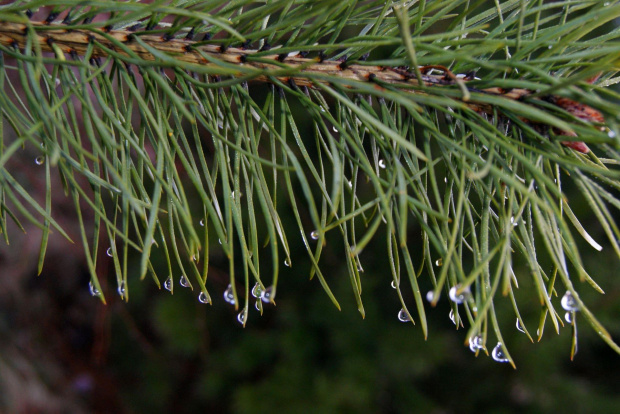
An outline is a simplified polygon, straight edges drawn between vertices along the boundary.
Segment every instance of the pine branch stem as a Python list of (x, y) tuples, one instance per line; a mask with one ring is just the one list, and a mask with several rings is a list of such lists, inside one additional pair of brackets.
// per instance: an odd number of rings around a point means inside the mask
[[(330, 78), (359, 82), (373, 82), (377, 89), (390, 86), (422, 94), (428, 93), (428, 88), (457, 85), (462, 93), (459, 99), (476, 112), (492, 114), (495, 108), (491, 104), (474, 101), (465, 82), (474, 78), (470, 75), (456, 75), (443, 66), (433, 65), (420, 67), (414, 72), (404, 68), (369, 65), (339, 61), (303, 57), (301, 53), (294, 54), (267, 55), (260, 51), (234, 47), (226, 47), (183, 39), (171, 38), (164, 36), (143, 34), (125, 30), (109, 30), (77, 29), (41, 22), (17, 23), (0, 21), (0, 44), (21, 49), (27, 48), (29, 31), (35, 30), (38, 44), (42, 51), (73, 56), (85, 56), (92, 44), (90, 57), (104, 58), (112, 54), (127, 57), (130, 62), (152, 62), (166, 58), (164, 65), (173, 66), (176, 61), (192, 65), (211, 75), (224, 75), (247, 78), (260, 82), (273, 82), (274, 78), (293, 87), (300, 86), (313, 87), (317, 82), (328, 83)], [(546, 99), (584, 121), (603, 123), (604, 119), (600, 112), (571, 100), (552, 96)], [(488, 88), (470, 91), (517, 101), (522, 101), (534, 92), (528, 89), (516, 88), (512, 89)], [(587, 146), (581, 142), (569, 141), (562, 143), (580, 152), (589, 152)], [(560, 135), (576, 136), (572, 131), (560, 131)]]
[[(166, 41), (163, 36), (153, 35), (144, 35), (125, 30), (95, 31), (80, 29), (72, 29), (36, 22), (25, 24), (6, 22), (0, 22), (0, 44), (21, 48), (26, 48), (29, 26), (33, 27), (37, 33), (37, 39), (42, 51), (55, 52), (55, 44), (66, 54), (84, 56), (90, 44), (94, 43), (91, 57), (107, 57), (110, 49), (120, 55), (131, 57), (131, 54), (145, 61), (153, 61), (157, 59), (153, 52), (162, 52), (180, 61), (212, 68), (214, 74), (232, 74), (228, 66), (225, 70), (217, 71), (221, 64), (238, 65), (239, 71), (232, 76), (245, 76), (253, 69), (258, 73), (254, 80), (269, 82), (270, 75), (261, 73), (275, 73), (275, 78), (290, 84), (292, 80), (298, 86), (312, 86), (317, 81), (313, 76), (334, 77), (356, 81), (372, 81), (376, 83), (408, 88), (415, 93), (423, 93), (415, 74), (404, 69), (370, 65), (348, 64), (338, 61), (303, 57), (299, 54), (284, 56), (275, 54), (254, 56), (261, 51), (232, 47), (224, 48), (218, 45), (195, 45), (202, 42), (173, 38)], [(434, 69), (442, 74), (421, 74), (425, 87), (454, 85), (467, 77), (462, 75), (456, 76), (441, 66), (426, 66), (419, 68), (424, 71)], [(497, 88), (488, 88), (479, 92), (503, 96), (510, 99), (520, 100), (533, 92), (526, 89), (513, 89), (508, 91)], [(471, 103), (477, 110), (490, 111), (490, 106)], [(123, 45), (126, 51), (119, 48), (119, 44)], [(284, 72), (291, 75), (277, 75)]]

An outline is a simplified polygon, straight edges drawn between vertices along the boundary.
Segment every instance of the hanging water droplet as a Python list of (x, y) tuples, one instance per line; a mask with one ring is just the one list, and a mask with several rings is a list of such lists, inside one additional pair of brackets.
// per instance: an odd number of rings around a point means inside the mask
[(107, 256), (112, 257), (113, 257), (113, 251), (111, 247), (109, 247), (106, 251)]
[(271, 301), (272, 297), (272, 287), (269, 287), (267, 288), (261, 292), (260, 298), (264, 303), (268, 303)]
[(518, 219), (517, 221), (513, 215), (510, 219), (511, 224), (516, 227), (519, 223), (518, 224)]
[(462, 288), (461, 290), (460, 285), (461, 284), (454, 286), (449, 290), (449, 296), (451, 300), (457, 304), (461, 304), (471, 296), (470, 292), (469, 287)]
[(222, 242), (220, 238), (218, 238), (218, 242), (221, 246), (222, 244)]
[(118, 286), (117, 291), (123, 300), (124, 299), (126, 291), (125, 285), (124, 281), (121, 281)]
[(262, 303), (260, 299), (257, 299), (255, 303), (255, 309), (260, 312), (262, 312)]
[(443, 264), (443, 260), (444, 259), (440, 258), (435, 261), (435, 265), (438, 267), (441, 267)]
[(498, 343), (494, 348), (492, 352), (492, 358), (496, 361), (501, 363), (505, 363), (510, 361), (509, 360), (506, 356), (503, 350), (503, 348), (501, 342), (498, 342)]
[(284, 261), (284, 265), (288, 267), (291, 267), (291, 263), (289, 258), (286, 258)]
[(382, 159), (380, 159), (378, 163), (378, 164), (381, 169), (385, 169), (386, 168), (386, 164), (384, 160)]
[(445, 177), (444, 180), (445, 183), (449, 182), (448, 181), (447, 177)]
[(408, 322), (411, 320), (408, 314), (404, 308), (399, 311), (398, 316), (399, 321), (404, 322)]
[(246, 320), (246, 309), (244, 308), (237, 316), (237, 321), (238, 319), (239, 323), (244, 324)]
[(319, 232), (317, 230), (313, 230), (310, 234), (310, 237), (314, 240), (318, 240), (319, 236)]
[(164, 288), (169, 291), (172, 291), (173, 284), (173, 280), (171, 276), (170, 276), (165, 280), (164, 284)]
[(516, 324), (516, 329), (521, 332), (524, 333), (525, 333), (525, 331), (521, 325), (520, 321), (517, 317)]
[(224, 296), (224, 300), (228, 303), (232, 305), (236, 305), (234, 304), (236, 303), (233, 291), (232, 286), (233, 285), (229, 284), (226, 289), (223, 296)]
[(183, 287), (188, 287), (190, 286), (189, 281), (185, 275), (182, 275), (180, 279), (180, 285)]
[(567, 291), (564, 295), (561, 300), (561, 305), (564, 310), (569, 311), (578, 311), (579, 307), (579, 305), (574, 297), (570, 291)]
[(616, 136), (616, 135), (615, 131), (611, 130), (608, 133), (608, 137), (611, 138), (615, 138)]
[(348, 184), (349, 188), (352, 188), (353, 186), (352, 180), (351, 182), (349, 179)]
[(477, 335), (469, 339), (469, 347), (471, 351), (475, 353), (476, 352), (480, 349), (483, 349), (484, 347), (483, 343), (483, 339), (481, 335)]
[(203, 226), (204, 228), (205, 224), (204, 219), (201, 219), (199, 222), (200, 226)]
[(449, 317), (453, 324), (456, 325), (456, 321), (454, 311), (452, 310), (450, 310), (449, 315)]
[(325, 112), (325, 108), (322, 106), (320, 106), (320, 110), (321, 112)]
[(231, 198), (234, 199), (235, 197), (235, 191), (232, 191), (231, 194)]
[(260, 298), (262, 291), (263, 290), (260, 284), (257, 282), (254, 286), (251, 291), (252, 296), (255, 298)]
[(210, 304), (210, 300), (206, 293), (204, 292), (200, 292), (199, 296), (198, 294), (198, 299), (200, 303), (206, 304)]
[(192, 261), (197, 261), (197, 255), (192, 255)]
[(94, 296), (98, 296), (100, 295), (100, 291), (96, 288), (92, 282), (91, 280), (89, 283), (89, 290), (91, 295)]
[(40, 165), (44, 164), (45, 160), (45, 157), (43, 156), (39, 156), (35, 158), (35, 164)]
[(575, 312), (566, 312), (564, 318), (567, 323), (571, 324), (573, 323), (574, 313)]
[(334, 126), (332, 127), (333, 131), (337, 133), (338, 131), (338, 129)]
[(432, 291), (428, 291), (426, 295), (426, 298), (428, 302), (433, 302), (434, 298), (434, 292)]
[(391, 286), (393, 289), (397, 289), (397, 286), (395, 281), (394, 280), (391, 282)]

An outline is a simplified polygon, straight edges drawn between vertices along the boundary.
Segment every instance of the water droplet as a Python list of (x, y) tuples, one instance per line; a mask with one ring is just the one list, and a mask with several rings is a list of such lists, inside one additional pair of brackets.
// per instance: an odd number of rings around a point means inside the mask
[(171, 276), (170, 276), (165, 280), (164, 284), (164, 288), (169, 291), (172, 291), (173, 284), (173, 280)]
[(461, 304), (471, 296), (470, 292), (469, 287), (462, 288), (461, 290), (460, 285), (461, 284), (454, 286), (449, 290), (449, 296), (451, 300), (457, 304)]
[(284, 265), (288, 267), (291, 267), (291, 263), (289, 258), (286, 258), (284, 261)]
[(190, 286), (189, 281), (185, 275), (182, 275), (180, 279), (180, 285), (183, 287), (188, 287)]
[(232, 305), (235, 305), (235, 298), (233, 293), (232, 286), (233, 285), (229, 284), (226, 289), (223, 296), (224, 296), (224, 300), (228, 303)]
[(453, 324), (456, 325), (456, 321), (454, 311), (452, 310), (450, 310), (449, 315), (449, 317)]
[(386, 168), (386, 164), (384, 160), (382, 159), (380, 159), (378, 163), (378, 164), (381, 169), (385, 169)]
[(518, 224), (518, 220), (516, 220), (514, 216), (510, 218), (510, 221), (512, 225), (516, 227), (519, 223)]
[(310, 233), (310, 237), (314, 240), (318, 240), (319, 236), (319, 232), (316, 230), (315, 230)]
[(521, 325), (520, 321), (517, 317), (516, 324), (516, 329), (521, 332), (524, 333), (525, 333), (525, 331)]
[(325, 108), (322, 106), (320, 106), (320, 110), (321, 112), (325, 112)]
[(449, 182), (448, 181), (447, 177), (445, 177), (444, 180), (445, 183)]
[(201, 219), (199, 223), (201, 225), (199, 226), (203, 226), (204, 228), (205, 224), (204, 219)]
[(550, 45), (549, 44), (548, 49), (552, 49), (552, 45)]
[(255, 305), (255, 309), (260, 312), (262, 311), (262, 303), (260, 299), (258, 299), (257, 301), (256, 299)]
[(89, 290), (91, 295), (94, 296), (98, 296), (100, 295), (100, 291), (96, 288), (92, 282), (91, 280), (89, 283)]
[(573, 323), (574, 313), (575, 312), (566, 312), (564, 318), (567, 323), (571, 324)]
[(109, 247), (106, 251), (107, 256), (112, 257), (113, 257), (113, 251), (111, 247)]
[(616, 136), (616, 135), (615, 131), (611, 130), (608, 133), (608, 137), (611, 138), (615, 138)]
[(271, 301), (272, 297), (272, 287), (269, 287), (267, 288), (261, 292), (260, 298), (264, 303), (268, 303)]
[(567, 291), (564, 295), (561, 300), (561, 305), (564, 310), (569, 311), (578, 311), (579, 309), (579, 305), (574, 297), (570, 291)]
[(192, 255), (192, 261), (197, 261), (197, 255)]
[(234, 199), (235, 197), (235, 191), (232, 191), (231, 194), (231, 198)]
[(469, 347), (471, 351), (475, 353), (476, 352), (480, 349), (484, 349), (483, 339), (481, 335), (477, 335), (469, 339)]
[(39, 156), (35, 158), (35, 164), (40, 165), (44, 164), (45, 160), (45, 157), (43, 156)]
[(494, 348), (492, 352), (492, 358), (496, 361), (501, 363), (505, 363), (510, 361), (509, 360), (506, 356), (503, 350), (503, 348), (501, 342), (498, 342), (498, 343)]
[(410, 318), (405, 309), (404, 308), (399, 311), (398, 316), (399, 321), (404, 322), (409, 322), (410, 320)]
[(254, 286), (251, 291), (252, 296), (255, 298), (260, 298), (263, 290), (260, 284), (257, 282)]
[(124, 280), (123, 282), (122, 280), (118, 286), (117, 291), (119, 295), (120, 295), (122, 299), (124, 299), (126, 291)]
[(221, 246), (222, 244), (222, 243), (221, 239), (218, 238), (218, 242)]
[(428, 302), (433, 302), (434, 298), (434, 292), (432, 291), (428, 291), (426, 295), (426, 298)]
[(391, 282), (391, 286), (393, 289), (397, 289), (397, 286), (395, 281), (394, 280)]
[(349, 188), (352, 188), (353, 186), (352, 180), (351, 182), (349, 179), (348, 184)]
[(333, 131), (337, 133), (338, 131), (338, 129), (334, 126), (332, 127)]
[(441, 267), (443, 264), (443, 260), (444, 259), (440, 258), (435, 261), (435, 265), (438, 267)]
[(210, 299), (205, 292), (200, 292), (199, 296), (198, 294), (198, 299), (200, 303), (206, 304), (210, 304)]
[(238, 319), (239, 323), (244, 324), (246, 320), (246, 309), (244, 308), (237, 316), (237, 321)]

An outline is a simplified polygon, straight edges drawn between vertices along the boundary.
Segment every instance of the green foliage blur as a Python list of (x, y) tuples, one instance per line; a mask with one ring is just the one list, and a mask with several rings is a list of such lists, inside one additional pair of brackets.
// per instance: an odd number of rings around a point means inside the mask
[[(498, 299), (496, 306), (506, 344), (517, 364), (517, 369), (498, 363), (482, 352), (476, 357), (465, 344), (466, 329), (457, 329), (449, 317), (449, 299), (444, 294), (436, 308), (428, 310), (430, 333), (426, 342), (418, 326), (398, 321), (399, 302), (392, 286), (383, 241), (379, 238), (372, 243), (362, 261), (363, 271), (365, 319), (358, 313), (339, 246), (327, 245), (328, 253), (324, 258), (329, 281), (343, 309), (340, 313), (329, 300), (317, 280), (308, 281), (310, 263), (300, 251), (292, 268), (283, 267), (275, 306), (265, 305), (263, 317), (252, 306), (245, 330), (236, 320), (237, 312), (221, 298), (228, 282), (226, 261), (214, 252), (211, 284), (215, 283), (213, 307), (197, 302), (195, 293), (176, 285), (172, 297), (167, 292), (133, 287), (133, 295), (122, 318), (115, 312), (109, 312), (112, 326), (108, 359), (121, 391), (123, 405), (133, 412), (159, 412), (163, 409), (186, 414), (203, 410), (226, 413), (462, 413), (475, 412), (496, 413), (537, 412), (616, 413), (620, 404), (620, 396), (615, 385), (620, 381), (620, 359), (578, 315), (579, 351), (574, 361), (569, 359), (571, 329), (568, 324), (556, 335), (549, 320), (541, 343), (533, 343), (517, 329), (509, 298)], [(620, 285), (613, 256), (593, 251), (584, 257), (586, 267), (599, 270), (595, 275), (606, 293), (603, 297), (587, 286), (581, 295), (617, 340), (620, 336)], [(540, 313), (540, 304), (532, 301), (534, 287), (525, 267), (515, 269), (521, 286), (516, 292), (525, 326), (534, 337)], [(419, 228), (413, 225), (408, 239), (419, 244)], [(602, 234), (592, 218), (593, 238), (602, 239)], [(575, 206), (576, 213), (586, 215), (587, 206)], [(413, 301), (412, 293), (403, 288), (407, 304)], [(489, 353), (495, 344), (490, 337), (487, 346)], [(423, 292), (431, 288), (422, 284)]]
[[(514, 318), (507, 299), (498, 301), (500, 320), (507, 344), (517, 363), (517, 371), (481, 353), (477, 358), (465, 345), (465, 329), (457, 330), (448, 317), (449, 309), (445, 296), (429, 314), (430, 337), (425, 341), (418, 327), (397, 320), (399, 305), (386, 273), (382, 254), (378, 254), (367, 263), (364, 271), (366, 320), (357, 312), (345, 270), (340, 268), (335, 252), (330, 275), (343, 310), (337, 312), (316, 281), (308, 281), (303, 270), (285, 269), (275, 306), (267, 306), (262, 317), (253, 308), (245, 329), (236, 321), (236, 312), (218, 294), (212, 307), (200, 304), (187, 289), (178, 288), (172, 297), (163, 292), (151, 292), (130, 300), (128, 312), (135, 320), (130, 324), (113, 314), (109, 362), (121, 389), (123, 404), (133, 412), (162, 412), (162, 406), (168, 411), (187, 413), (199, 411), (242, 413), (396, 413), (419, 412), (446, 413), (486, 412), (491, 413), (534, 412), (615, 413), (620, 405), (620, 396), (615, 385), (620, 379), (620, 358), (585, 325), (579, 334), (580, 348), (574, 362), (569, 361), (570, 327), (565, 327), (558, 336), (549, 327), (541, 343), (533, 344), (514, 327)], [(596, 293), (585, 297), (616, 338), (620, 333), (617, 315), (620, 310), (620, 282), (610, 269), (600, 276), (607, 294), (601, 301)], [(538, 307), (521, 306), (526, 327), (534, 331), (538, 321)], [(137, 332), (148, 338), (136, 340)], [(309, 267), (309, 263), (300, 263), (299, 268)], [(590, 261), (605, 261), (593, 256)], [(525, 291), (534, 287), (522, 286)]]

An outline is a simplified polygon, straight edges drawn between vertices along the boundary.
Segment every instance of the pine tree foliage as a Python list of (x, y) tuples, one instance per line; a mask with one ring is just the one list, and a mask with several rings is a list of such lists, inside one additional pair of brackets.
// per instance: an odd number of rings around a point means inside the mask
[[(55, 220), (51, 194), (59, 184), (76, 206), (82, 230), (81, 241), (92, 277), (91, 291), (105, 301), (96, 272), (99, 260), (112, 260), (119, 294), (128, 301), (127, 278), (138, 277), (172, 291), (176, 283), (196, 289), (200, 302), (211, 303), (213, 294), (209, 284), (209, 252), (221, 248), (229, 260), (230, 285), (226, 299), (240, 309), (239, 320), (245, 325), (250, 308), (274, 301), (281, 265), (295, 266), (290, 240), (301, 239), (313, 267), (309, 276), (317, 279), (338, 309), (321, 257), (327, 243), (341, 246), (359, 311), (363, 316), (362, 285), (364, 256), (371, 240), (384, 240), (393, 285), (403, 307), (399, 319), (416, 323), (427, 336), (426, 310), (443, 296), (450, 297), (456, 325), (468, 326), (467, 343), (474, 352), (491, 352), (496, 360), (512, 363), (495, 314), (494, 301), (505, 295), (513, 305), (518, 324), (532, 340), (520, 316), (514, 292), (521, 277), (533, 280), (541, 307), (538, 340), (549, 323), (556, 332), (566, 323), (574, 329), (573, 352), (576, 352), (577, 313), (583, 317), (613, 349), (620, 350), (580, 298), (578, 289), (601, 290), (581, 261), (584, 247), (601, 250), (569, 205), (577, 198), (584, 199), (607, 239), (598, 242), (620, 259), (620, 229), (613, 215), (620, 206), (620, 96), (613, 88), (620, 80), (620, 29), (612, 24), (620, 15), (620, 2), (516, 0), (324, 1), (121, 1), (13, 1), (0, 7), (0, 229), (8, 243), (7, 223), (28, 220), (43, 230), (38, 271), (42, 269), (50, 232), (67, 235)], [(46, 176), (47, 194), (42, 204), (29, 194), (8, 164), (26, 149), (39, 153), (32, 167)], [(163, 274), (150, 263), (154, 253), (166, 258), (167, 268)], [(94, 211), (93, 235), (86, 231), (82, 210)], [(130, 257), (139, 256), (139, 275), (128, 271)], [(423, 293), (418, 285), (421, 278), (430, 280), (434, 290)], [(516, 261), (527, 264), (528, 272), (517, 275), (512, 268)], [(284, 215), (293, 216), (296, 226), (284, 226)], [(50, 180), (52, 168), (59, 172), (60, 183)]]

